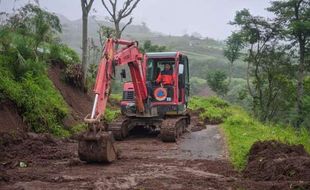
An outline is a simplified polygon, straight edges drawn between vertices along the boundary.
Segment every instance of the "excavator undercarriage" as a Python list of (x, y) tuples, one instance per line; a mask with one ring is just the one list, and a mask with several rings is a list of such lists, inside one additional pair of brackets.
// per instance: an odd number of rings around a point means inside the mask
[(159, 130), (160, 132), (160, 137), (163, 142), (176, 142), (181, 135), (185, 132), (187, 131), (187, 127), (188, 127), (190, 123), (190, 119), (189, 115), (185, 115), (183, 116), (165, 117), (164, 119), (156, 118), (135, 118), (121, 117), (115, 121), (108, 125), (108, 131), (112, 132), (115, 139), (118, 140), (122, 140), (126, 138), (131, 130), (135, 127), (140, 127), (149, 128), (153, 130)]

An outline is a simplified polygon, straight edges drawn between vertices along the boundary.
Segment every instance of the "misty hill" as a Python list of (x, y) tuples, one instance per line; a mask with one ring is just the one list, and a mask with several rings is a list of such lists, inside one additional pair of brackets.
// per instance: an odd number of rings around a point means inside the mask
[[(188, 35), (180, 36), (165, 35), (159, 32), (153, 32), (144, 24), (140, 25), (131, 25), (127, 27), (123, 35), (123, 38), (131, 40), (137, 40), (141, 43), (146, 40), (151, 40), (153, 44), (162, 45), (166, 46), (169, 50), (173, 51), (177, 50), (186, 53), (189, 57), (191, 61), (191, 75), (206, 79), (206, 73), (213, 70), (222, 70), (227, 71), (227, 61), (223, 55), (223, 51), (224, 43), (210, 38), (202, 38)], [(78, 52), (81, 53), (82, 25), (82, 19), (72, 21), (61, 15), (59, 15), (63, 28), (63, 32), (61, 36), (62, 41), (70, 46)], [(112, 24), (106, 21), (99, 21), (89, 16), (89, 37), (93, 39), (96, 44), (99, 45), (99, 40), (98, 33), (99, 25), (103, 25), (113, 27)], [(243, 65), (237, 63), (234, 73), (235, 77), (244, 77), (244, 72)]]

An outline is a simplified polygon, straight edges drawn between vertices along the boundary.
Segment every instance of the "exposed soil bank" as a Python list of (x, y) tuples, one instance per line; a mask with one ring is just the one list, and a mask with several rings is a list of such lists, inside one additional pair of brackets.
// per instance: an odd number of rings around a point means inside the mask
[(84, 117), (91, 111), (92, 107), (93, 98), (88, 94), (79, 89), (73, 87), (65, 83), (64, 83), (62, 75), (63, 69), (60, 63), (56, 63), (52, 64), (48, 71), (48, 75), (50, 79), (61, 94), (66, 102), (69, 106), (71, 108), (71, 112), (64, 122), (65, 126), (71, 126), (83, 121)]
[(12, 101), (8, 100), (3, 100), (5, 101), (0, 101), (0, 137), (2, 134), (11, 133), (20, 133), (26, 130), (27, 128), (26, 124), (23, 121), (21, 116), (19, 115), (17, 107)]

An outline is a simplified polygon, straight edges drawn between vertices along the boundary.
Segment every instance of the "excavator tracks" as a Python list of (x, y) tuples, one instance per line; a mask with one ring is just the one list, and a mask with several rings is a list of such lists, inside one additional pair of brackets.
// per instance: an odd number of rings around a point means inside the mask
[(176, 142), (179, 137), (185, 132), (190, 120), (189, 116), (185, 115), (184, 116), (168, 117), (164, 119), (149, 120), (135, 119), (123, 117), (118, 118), (118, 119), (110, 124), (109, 123), (108, 131), (112, 132), (115, 139), (118, 140), (122, 140), (127, 137), (129, 132), (135, 125), (135, 124), (139, 123), (139, 125), (146, 126), (152, 123), (152, 124), (157, 123), (160, 127), (160, 132), (161, 140), (164, 142)]
[(183, 117), (167, 118), (164, 120), (163, 120), (160, 131), (161, 140), (164, 142), (176, 142), (177, 140), (186, 130), (188, 124), (187, 120), (189, 119), (185, 116)]
[(109, 124), (108, 129), (109, 132), (110, 130), (113, 134), (115, 139), (118, 140), (122, 140), (126, 137), (127, 137), (129, 132), (128, 125), (130, 122), (130, 120), (125, 117), (120, 117), (115, 121)]

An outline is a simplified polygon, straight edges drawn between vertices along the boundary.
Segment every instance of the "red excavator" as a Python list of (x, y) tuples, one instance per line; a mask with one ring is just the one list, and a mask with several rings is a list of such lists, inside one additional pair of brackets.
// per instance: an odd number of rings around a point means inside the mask
[[(142, 127), (160, 131), (161, 140), (165, 142), (175, 142), (181, 134), (185, 132), (190, 123), (190, 116), (187, 111), (188, 100), (189, 96), (189, 65), (187, 56), (179, 52), (159, 52), (142, 54), (139, 50), (137, 42), (111, 38), (106, 41), (101, 59), (98, 68), (96, 81), (94, 89), (95, 97), (93, 108), (90, 114), (84, 118), (90, 129), (79, 137), (79, 143), (78, 152), (80, 160), (90, 162), (111, 162), (117, 158), (117, 150), (114, 144), (114, 139), (122, 141), (134, 127)], [(111, 82), (115, 75), (115, 66), (128, 65), (132, 82), (125, 82), (123, 88), (123, 97), (120, 104), (122, 116), (118, 119), (108, 125), (103, 123), (102, 119), (104, 115), (108, 98), (111, 92)], [(126, 70), (122, 69), (121, 78), (126, 78)]]

